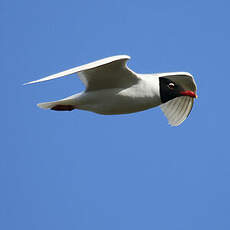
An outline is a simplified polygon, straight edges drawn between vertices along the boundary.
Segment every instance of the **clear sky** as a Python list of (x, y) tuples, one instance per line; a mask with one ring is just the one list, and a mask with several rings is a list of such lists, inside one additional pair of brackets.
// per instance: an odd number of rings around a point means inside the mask
[[(1, 106), (0, 200), (0, 229), (5, 230), (21, 229), (26, 230), (76, 230), (140, 230), (177, 230), (230, 229), (230, 185), (229, 116), (230, 111), (229, 96), (230, 88), (229, 63), (230, 43), (229, 15), (230, 1), (176, 1), (167, 0), (163, 1), (87, 0), (58, 1), (0, 0), (1, 93), (3, 100)], [(131, 56), (128, 66), (138, 73), (148, 73), (182, 71), (188, 71), (194, 75), (198, 88), (198, 98), (188, 119), (180, 126), (175, 128), (168, 126), (167, 121), (160, 109), (156, 108), (135, 114), (115, 116), (104, 116), (85, 111), (59, 112), (42, 110), (35, 106), (38, 103), (62, 98), (84, 90), (82, 82), (75, 76), (29, 86), (21, 86), (25, 82), (34, 80), (70, 68), (106, 57), (120, 54), (126, 54)]]

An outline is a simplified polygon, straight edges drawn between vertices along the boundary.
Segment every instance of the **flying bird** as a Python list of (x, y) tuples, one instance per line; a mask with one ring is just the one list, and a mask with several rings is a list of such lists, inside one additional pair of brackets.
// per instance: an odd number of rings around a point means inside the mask
[(75, 109), (86, 110), (105, 115), (124, 114), (132, 113), (159, 106), (167, 118), (168, 122), (171, 126), (178, 126), (187, 118), (193, 106), (194, 98), (196, 98), (196, 85), (192, 75), (186, 72), (157, 73), (155, 74), (138, 74), (128, 68), (126, 64), (130, 57), (126, 55), (119, 55), (106, 58), (77, 67), (33, 81), (23, 84), (26, 85), (46, 81), (68, 75), (77, 73), (80, 79), (86, 87), (85, 91), (57, 101), (47, 102), (38, 104), (38, 108), (49, 109), (59, 111), (71, 111)]

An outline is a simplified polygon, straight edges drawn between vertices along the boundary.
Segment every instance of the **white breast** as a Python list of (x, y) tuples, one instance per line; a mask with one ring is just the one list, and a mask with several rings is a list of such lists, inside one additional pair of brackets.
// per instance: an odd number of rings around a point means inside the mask
[(111, 89), (106, 89), (87, 92), (82, 94), (78, 97), (77, 106), (78, 109), (87, 110), (102, 114), (120, 114), (131, 113), (140, 111), (145, 110), (157, 106), (161, 103), (159, 93), (159, 82), (158, 77), (153, 76), (149, 75), (138, 75), (140, 81), (136, 84), (130, 87), (123, 89), (119, 88)]

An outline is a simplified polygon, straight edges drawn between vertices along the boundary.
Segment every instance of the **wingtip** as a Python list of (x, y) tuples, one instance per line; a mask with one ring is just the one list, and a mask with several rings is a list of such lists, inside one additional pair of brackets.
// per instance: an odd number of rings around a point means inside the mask
[(48, 77), (46, 77), (36, 80), (28, 82), (23, 84), (23, 86), (33, 84), (47, 81), (52, 79), (52, 77), (51, 79), (49, 75)]
[(38, 80), (35, 81), (27, 82), (23, 84), (23, 86), (33, 84), (39, 81), (36, 81)]

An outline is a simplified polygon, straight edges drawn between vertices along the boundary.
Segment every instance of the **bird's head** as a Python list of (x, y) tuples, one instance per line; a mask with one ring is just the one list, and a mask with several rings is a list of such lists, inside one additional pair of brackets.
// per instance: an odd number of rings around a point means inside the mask
[(160, 90), (160, 95), (162, 103), (164, 103), (177, 97), (184, 96), (188, 96), (193, 98), (197, 98), (196, 91), (196, 85), (195, 83), (192, 75), (188, 73), (184, 72), (177, 72), (175, 73), (170, 73), (160, 74), (159, 78)]
[(174, 73), (164, 73), (158, 75), (159, 79), (160, 97), (162, 103), (160, 106), (162, 110), (167, 118), (169, 123), (173, 126), (177, 126), (181, 124), (187, 117), (192, 109), (193, 105), (194, 98), (197, 98), (196, 89), (196, 85), (192, 75), (188, 73), (184, 72), (176, 72)]

